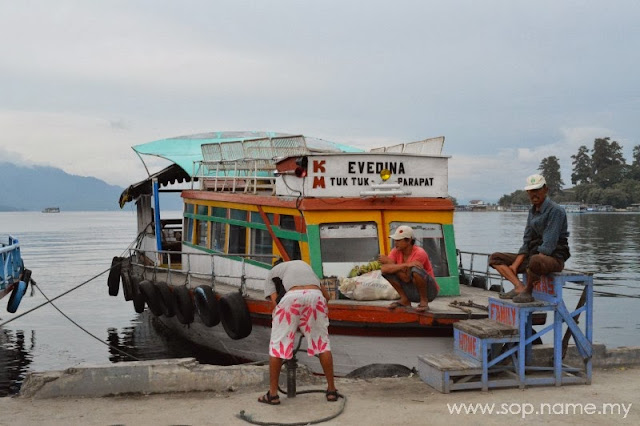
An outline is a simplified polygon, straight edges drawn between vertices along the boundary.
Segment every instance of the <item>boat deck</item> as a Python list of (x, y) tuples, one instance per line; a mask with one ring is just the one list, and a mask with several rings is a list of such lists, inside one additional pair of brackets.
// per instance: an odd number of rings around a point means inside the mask
[[(398, 308), (392, 310), (388, 308), (394, 300), (380, 300), (362, 301), (345, 298), (334, 298), (329, 300), (330, 318), (336, 321), (356, 322), (393, 323), (406, 325), (413, 323), (418, 326), (430, 325), (435, 326), (450, 326), (455, 322), (465, 319), (480, 319), (488, 317), (488, 297), (497, 297), (498, 293), (469, 286), (460, 285), (460, 296), (442, 296), (429, 303), (429, 309), (425, 312), (419, 312), (411, 308)], [(182, 272), (172, 271), (170, 278), (163, 272), (157, 270), (155, 279), (167, 281), (171, 285), (180, 285), (188, 281), (188, 287), (194, 288), (200, 285), (211, 285), (211, 276), (190, 276), (188, 280)], [(246, 299), (252, 313), (271, 317), (270, 303), (265, 299), (263, 291), (258, 289), (246, 288)], [(238, 291), (238, 286), (215, 281), (214, 288), (217, 294), (222, 295)], [(333, 288), (332, 295), (338, 295), (337, 291)], [(413, 303), (413, 308), (417, 307), (417, 303)]]

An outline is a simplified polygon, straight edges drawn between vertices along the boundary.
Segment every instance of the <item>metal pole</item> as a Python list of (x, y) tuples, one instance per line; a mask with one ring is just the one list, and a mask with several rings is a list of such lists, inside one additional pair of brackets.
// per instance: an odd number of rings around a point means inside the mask
[(287, 397), (292, 398), (296, 397), (296, 379), (297, 363), (297, 359), (294, 354), (294, 357), (286, 361), (287, 373)]

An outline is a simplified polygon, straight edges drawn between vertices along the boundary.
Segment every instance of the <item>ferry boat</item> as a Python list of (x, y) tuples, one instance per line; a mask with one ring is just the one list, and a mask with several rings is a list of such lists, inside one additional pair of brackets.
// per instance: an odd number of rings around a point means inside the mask
[(7, 311), (11, 313), (15, 313), (22, 299), (26, 292), (31, 275), (31, 270), (25, 269), (20, 250), (20, 244), (17, 238), (9, 236), (0, 241), (0, 299), (10, 294), (10, 297), (7, 306)]
[(569, 202), (565, 204), (561, 204), (561, 206), (565, 208), (566, 213), (582, 213), (586, 212), (587, 208), (586, 206), (580, 203), (573, 203)]
[(58, 207), (47, 207), (42, 210), (42, 213), (60, 213), (60, 208)]
[[(360, 149), (300, 135), (263, 132), (219, 132), (165, 139), (132, 147), (147, 169), (146, 156), (158, 156), (173, 164), (124, 190), (120, 198), (120, 207), (135, 200), (139, 233), (129, 258), (114, 258), (109, 281), (110, 295), (117, 295), (120, 276), (125, 299), (132, 301), (137, 312), (147, 307), (168, 329), (196, 343), (250, 361), (267, 360), (272, 311), (263, 293), (264, 280), (275, 259), (307, 261), (332, 293), (329, 308), (331, 344), (336, 375), (345, 375), (374, 364), (398, 364), (411, 368), (416, 367), (418, 355), (448, 351), (453, 323), (462, 319), (487, 317), (488, 286), (474, 279), (474, 286), (461, 286), (461, 277), (453, 224), (454, 206), (448, 194), (448, 156), (442, 155), (443, 137), (364, 151)], [(365, 264), (394, 248), (390, 236), (400, 224), (413, 227), (417, 241), (428, 253), (441, 291), (425, 313), (410, 309), (389, 309), (390, 300), (356, 300), (345, 298), (337, 286), (357, 266)], [(160, 193), (164, 191), (180, 191), (184, 206), (181, 218), (163, 218)], [(320, 373), (319, 363), (300, 355), (297, 360)], [(187, 188), (172, 189), (178, 183)]]

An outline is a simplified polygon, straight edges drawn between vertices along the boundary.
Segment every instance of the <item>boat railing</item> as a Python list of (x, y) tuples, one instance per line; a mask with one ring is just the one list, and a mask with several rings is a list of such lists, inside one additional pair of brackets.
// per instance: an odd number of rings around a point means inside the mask
[(486, 253), (466, 251), (457, 250), (460, 277), (460, 283), (463, 284), (481, 288), (498, 290), (495, 286), (499, 286), (500, 292), (502, 290), (504, 279), (499, 273), (493, 272), (488, 262), (490, 254)]
[(0, 243), (0, 259), (1, 263), (0, 270), (0, 289), (5, 289), (7, 285), (11, 284), (18, 280), (23, 267), (20, 252), (20, 242), (15, 238), (9, 235), (7, 244), (3, 243)]
[[(151, 269), (153, 274), (159, 272), (163, 272), (167, 274), (167, 283), (172, 284), (172, 274), (184, 276), (184, 284), (191, 285), (191, 278), (202, 278), (206, 279), (210, 278), (211, 284), (215, 290), (215, 284), (217, 280), (227, 278), (240, 280), (240, 291), (245, 297), (247, 294), (246, 280), (263, 280), (265, 276), (255, 276), (247, 275), (247, 260), (263, 260), (272, 264), (275, 259), (280, 259), (280, 255), (266, 254), (224, 253), (201, 253), (187, 252), (183, 251), (179, 252), (163, 250), (145, 250), (134, 248), (129, 249), (129, 255), (132, 264), (147, 270)], [(229, 275), (216, 273), (215, 258), (240, 258), (240, 275)], [(191, 267), (194, 256), (199, 257), (206, 257), (210, 258), (211, 266), (211, 273), (206, 273), (193, 271)], [(177, 264), (172, 264), (170, 255), (180, 254), (181, 259), (180, 269), (174, 268)], [(169, 261), (165, 264), (159, 265), (151, 260), (150, 255), (157, 259), (165, 258)]]
[(310, 153), (303, 135), (296, 135), (283, 137), (262, 138), (207, 144), (201, 146), (203, 160), (194, 162), (192, 175), (198, 177), (201, 184), (201, 189), (207, 190), (252, 193), (260, 191), (275, 191), (275, 164), (279, 159), (296, 155), (304, 155)]

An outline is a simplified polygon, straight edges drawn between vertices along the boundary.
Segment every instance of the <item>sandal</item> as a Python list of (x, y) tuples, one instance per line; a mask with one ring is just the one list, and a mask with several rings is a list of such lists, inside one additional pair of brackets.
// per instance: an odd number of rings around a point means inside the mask
[(271, 396), (270, 391), (267, 391), (267, 393), (258, 398), (258, 402), (263, 403), (270, 405), (279, 405), (280, 403), (279, 395)]
[(535, 301), (534, 297), (530, 293), (522, 292), (513, 298), (512, 301), (516, 303), (530, 303)]
[(423, 313), (427, 311), (428, 309), (428, 305), (423, 305), (419, 304), (415, 309), (415, 311), (419, 313)]
[(517, 293), (515, 289), (512, 289), (511, 291), (504, 293), (500, 293), (499, 296), (500, 299), (512, 299), (517, 295), (520, 293)]
[(411, 305), (405, 305), (398, 301), (393, 301), (388, 307), (388, 309), (393, 310), (399, 308), (406, 308), (410, 306)]
[(328, 390), (325, 392), (326, 396), (326, 400), (330, 402), (336, 402), (340, 396), (340, 395), (337, 390), (329, 391)]

